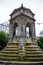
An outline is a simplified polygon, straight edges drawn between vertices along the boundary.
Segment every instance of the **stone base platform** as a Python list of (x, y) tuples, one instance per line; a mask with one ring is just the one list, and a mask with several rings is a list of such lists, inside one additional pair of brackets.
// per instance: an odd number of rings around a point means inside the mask
[(0, 65), (43, 65), (43, 62), (0, 62)]

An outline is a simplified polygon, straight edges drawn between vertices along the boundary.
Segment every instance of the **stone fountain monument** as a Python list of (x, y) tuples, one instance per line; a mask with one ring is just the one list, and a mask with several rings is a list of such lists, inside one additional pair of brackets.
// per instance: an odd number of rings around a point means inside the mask
[(34, 15), (35, 15), (30, 9), (26, 8), (22, 5), (20, 5), (22, 6), (18, 8), (13, 11), (10, 15), (10, 21), (9, 19), (10, 24), (9, 35), (9, 40), (7, 46), (6, 48), (5, 46), (5, 49), (1, 51), (0, 56), (0, 60), (3, 61), (9, 61), (7, 62), (12, 61), (10, 62), (14, 61), (12, 62), (19, 61), (32, 61), (32, 62), (36, 61), (34, 62), (39, 61), (37, 62), (42, 61), (43, 61), (43, 53), (42, 49), (39, 49), (41, 48), (37, 45), (36, 40), (35, 27), (35, 22)]
[[(10, 39), (12, 37), (19, 36), (21, 40), (22, 37), (22, 39), (25, 38), (31, 39), (31, 41), (35, 42), (35, 35), (36, 37), (35, 32), (35, 22), (34, 15), (35, 15), (31, 10), (24, 7), (23, 6), (22, 4), (21, 7), (17, 9), (14, 10), (10, 15), (10, 29), (9, 34), (10, 32)], [(20, 41), (19, 39), (18, 41)], [(24, 40), (23, 39), (23, 41), (24, 41)]]

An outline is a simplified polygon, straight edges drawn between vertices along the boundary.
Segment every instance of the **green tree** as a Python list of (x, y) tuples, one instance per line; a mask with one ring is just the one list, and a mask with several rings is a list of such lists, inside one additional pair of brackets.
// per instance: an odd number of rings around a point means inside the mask
[(43, 37), (38, 37), (37, 40), (38, 46), (41, 46), (39, 47), (43, 49)]
[(6, 32), (2, 31), (0, 31), (0, 49), (4, 48), (7, 44), (8, 40), (8, 34)]

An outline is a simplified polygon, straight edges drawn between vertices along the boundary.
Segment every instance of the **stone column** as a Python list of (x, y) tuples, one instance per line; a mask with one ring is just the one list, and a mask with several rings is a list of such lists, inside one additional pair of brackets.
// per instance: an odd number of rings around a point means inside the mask
[(12, 42), (13, 30), (13, 26), (10, 22), (9, 34), (9, 39), (8, 43), (11, 43)]
[(18, 26), (19, 30), (19, 36), (21, 36), (21, 25)]
[(35, 32), (35, 23), (36, 22), (32, 23), (32, 32), (33, 42), (35, 42), (36, 35)]
[(23, 36), (26, 36), (26, 27), (27, 26), (23, 25)]
[(13, 34), (13, 26), (10, 22), (9, 34), (11, 38)]

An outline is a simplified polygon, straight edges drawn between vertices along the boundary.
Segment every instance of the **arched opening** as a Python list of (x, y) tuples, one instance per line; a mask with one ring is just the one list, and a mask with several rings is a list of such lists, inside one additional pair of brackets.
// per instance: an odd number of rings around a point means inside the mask
[(13, 37), (18, 34), (18, 25), (15, 21), (13, 28)]
[(29, 39), (29, 27), (26, 27), (26, 35)]
[(31, 25), (29, 22), (26, 24), (26, 35), (28, 38), (32, 36)]

